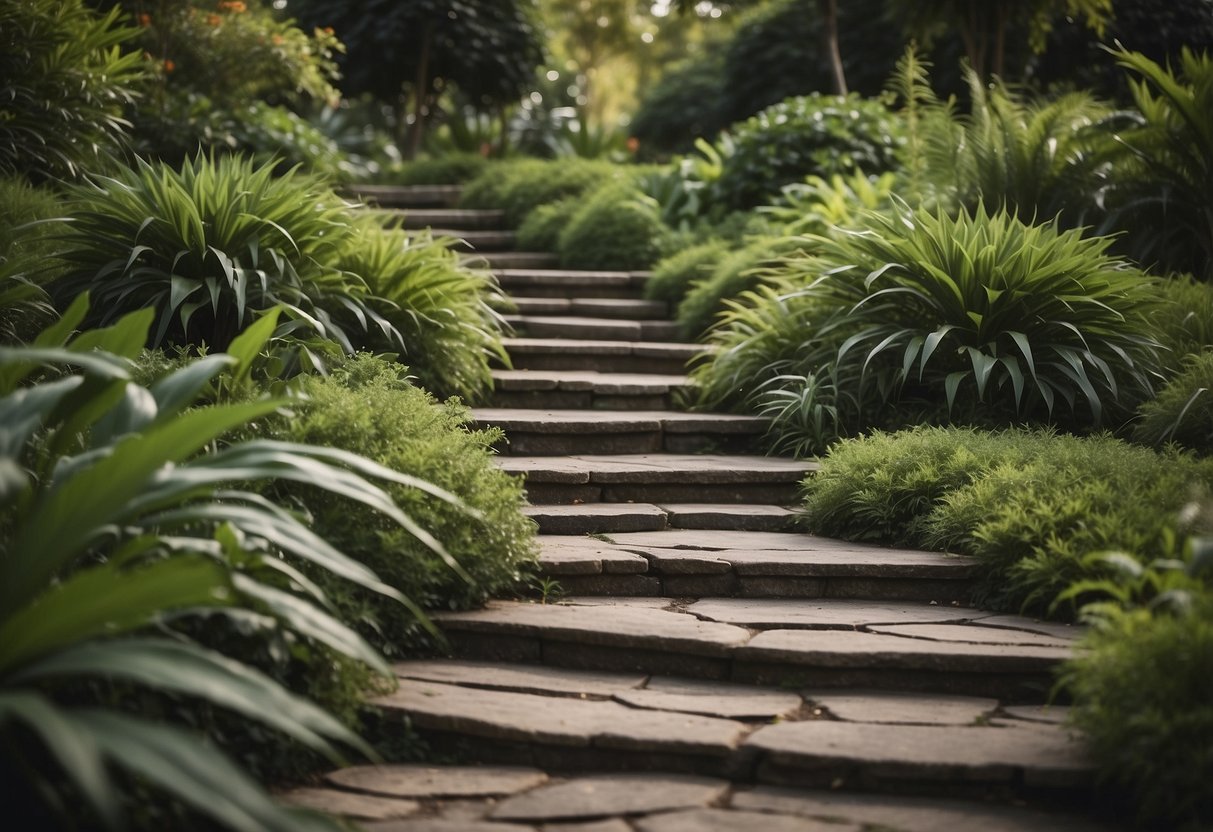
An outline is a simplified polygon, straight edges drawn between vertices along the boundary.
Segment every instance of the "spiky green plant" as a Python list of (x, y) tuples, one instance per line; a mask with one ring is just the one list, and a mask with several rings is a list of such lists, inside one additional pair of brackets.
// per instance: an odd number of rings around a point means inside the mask
[(71, 217), (60, 256), (67, 270), (51, 287), (61, 305), (87, 289), (95, 302), (86, 325), (105, 325), (132, 309), (153, 308), (157, 314), (149, 345), (205, 343), (212, 351), (222, 350), (263, 311), (282, 305), (288, 319), (281, 332), (309, 329), (353, 352), (354, 343), (371, 330), (399, 343), (397, 331), (367, 302), (368, 290), (364, 279), (333, 266), (350, 234), (353, 212), (319, 180), (295, 170), (278, 177), (273, 167), (230, 156), (213, 159), (199, 154), (177, 168), (161, 163), (136, 162), (136, 166), (69, 190), (67, 209)]

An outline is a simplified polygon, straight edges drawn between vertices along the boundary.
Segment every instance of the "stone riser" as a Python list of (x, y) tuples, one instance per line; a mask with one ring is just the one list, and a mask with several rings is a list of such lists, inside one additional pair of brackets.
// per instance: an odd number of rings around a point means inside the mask
[(673, 433), (659, 430), (655, 431), (610, 433), (529, 433), (508, 429), (508, 438), (494, 447), (500, 454), (531, 456), (559, 456), (581, 454), (642, 454), (655, 453), (694, 454), (702, 452), (750, 454), (759, 451), (757, 436), (744, 434), (690, 433)]
[(1037, 671), (999, 672), (992, 669), (979, 672), (881, 666), (861, 667), (825, 667), (787, 662), (769, 662), (629, 646), (625, 647), (496, 633), (468, 632), (447, 629), (446, 633), (453, 657), (502, 663), (543, 665), (581, 671), (674, 675), (695, 679), (790, 688), (810, 688), (819, 690), (863, 688), (867, 689), (1001, 698), (1004, 702), (1038, 704), (1047, 701), (1054, 684), (1054, 663)]
[(666, 358), (651, 356), (552, 352), (548, 353), (531, 352), (527, 353), (510, 353), (514, 369), (539, 370), (563, 370), (617, 373), (649, 373), (674, 375), (685, 373), (687, 366), (686, 360), (680, 357)]
[(453, 209), (459, 202), (462, 187), (457, 185), (409, 186), (364, 186), (351, 187), (346, 193), (352, 198), (384, 208), (408, 209), (413, 208), (430, 208)]
[(587, 316), (607, 319), (663, 321), (669, 316), (668, 305), (663, 301), (617, 298), (571, 297), (540, 298), (515, 296), (512, 300), (518, 314), (536, 316), (550, 315), (555, 316)]
[(502, 229), (504, 224), (504, 212), (499, 210), (483, 210), (440, 208), (416, 208), (400, 210), (400, 225), (409, 230), (431, 228), (461, 231), (474, 230), (492, 231)]
[(727, 484), (667, 483), (574, 484), (533, 482), (527, 482), (526, 488), (529, 501), (535, 505), (568, 505), (578, 503), (681, 503), (703, 501), (715, 503), (745, 504), (790, 505), (797, 501), (800, 491), (799, 483), (792, 482)]
[(737, 531), (776, 532), (792, 531), (796, 520), (795, 514), (746, 514), (742, 511), (726, 514), (685, 514), (673, 513), (653, 504), (637, 503), (614, 504), (592, 503), (567, 509), (570, 505), (533, 505), (526, 510), (527, 515), (537, 522), (540, 535), (559, 536), (663, 531), (669, 529), (696, 530), (716, 530), (725, 529)]
[(514, 253), (515, 232), (496, 230), (460, 229), (435, 229), (431, 230), (434, 237), (455, 238), (458, 242), (451, 247), (455, 250), (462, 252), (476, 252), (486, 257), (505, 252)]
[(613, 395), (596, 393), (592, 391), (541, 390), (521, 391), (499, 390), (492, 395), (492, 406), (529, 409), (577, 409), (590, 410), (594, 409), (614, 411), (627, 410), (661, 410), (672, 409), (680, 403), (680, 397), (670, 394)]
[(677, 341), (680, 337), (680, 330), (677, 324), (667, 321), (634, 321), (619, 319), (568, 318), (555, 316), (550, 320), (535, 316), (507, 316), (507, 321), (520, 336), (580, 339), (584, 340)]
[(828, 578), (778, 576), (698, 575), (617, 575), (613, 574), (587, 575), (541, 574), (557, 581), (563, 591), (578, 596), (649, 597), (683, 598), (690, 597), (789, 598), (905, 601), (967, 604), (972, 597), (974, 584), (965, 580), (926, 580), (917, 578), (899, 579), (834, 577)]
[(559, 266), (559, 255), (543, 252), (527, 252), (505, 251), (503, 252), (480, 252), (472, 259), (486, 262), (489, 268), (496, 269), (551, 269)]

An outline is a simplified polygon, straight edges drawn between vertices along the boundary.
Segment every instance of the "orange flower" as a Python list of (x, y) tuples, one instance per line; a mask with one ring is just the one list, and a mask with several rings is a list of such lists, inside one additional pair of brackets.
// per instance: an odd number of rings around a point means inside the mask
[(138, 25), (145, 28), (151, 26), (151, 18), (150, 14), (144, 13), (138, 14)]
[(214, 26), (218, 26), (222, 23), (222, 18), (216, 14), (211, 14), (207, 16), (206, 21), (209, 25)]
[(163, 65), (164, 71), (169, 74), (175, 70), (175, 63), (170, 59), (165, 59)]
[(276, 33), (271, 35), (271, 40), (274, 45), (282, 45), (285, 40), (282, 35)]
[(332, 26), (327, 26), (322, 29), (323, 33), (330, 36), (334, 35), (334, 30)]
[(633, 154), (638, 152), (640, 145), (640, 140), (634, 136), (630, 136), (627, 140), (626, 146), (628, 151)]
[(218, 8), (222, 11), (227, 11), (235, 14), (244, 13), (247, 9), (246, 3), (241, 0), (223, 0), (218, 3)]

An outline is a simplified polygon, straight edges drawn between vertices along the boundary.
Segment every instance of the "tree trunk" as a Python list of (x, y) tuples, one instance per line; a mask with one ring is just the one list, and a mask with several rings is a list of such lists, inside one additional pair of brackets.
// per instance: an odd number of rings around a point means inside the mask
[(406, 159), (414, 160), (420, 150), (424, 135), (429, 106), (431, 80), (429, 72), (431, 45), (435, 25), (432, 21), (426, 23), (413, 89), (413, 120), (410, 127), (408, 140), (404, 155)]
[(848, 94), (848, 89), (840, 51), (838, 21), (838, 11), (837, 0), (818, 0), (820, 12), (823, 20), (823, 32), (835, 93), (844, 96)]

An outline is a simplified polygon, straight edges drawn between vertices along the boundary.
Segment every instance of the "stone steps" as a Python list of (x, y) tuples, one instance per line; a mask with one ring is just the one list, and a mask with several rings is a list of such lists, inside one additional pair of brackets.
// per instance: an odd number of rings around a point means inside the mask
[(510, 760), (508, 765), (444, 766), (416, 764), (350, 767), (330, 773), (320, 785), (283, 793), (279, 799), (307, 808), (339, 809), (369, 832), (540, 832), (720, 832), (852, 832), (882, 830), (913, 832), (1097, 832), (1108, 827), (1071, 813), (1047, 812), (1006, 804), (984, 804), (953, 799), (879, 795), (735, 783), (717, 778), (656, 772), (550, 775), (537, 768), (518, 765), (521, 760)]
[(516, 238), (515, 232), (507, 230), (486, 229), (431, 228), (432, 236), (453, 238), (457, 240), (456, 250), (466, 252), (474, 252), (486, 258), (490, 258), (506, 254), (525, 254), (512, 251)]
[(664, 341), (673, 342), (680, 338), (678, 325), (672, 321), (660, 320), (631, 320), (585, 316), (537, 315), (506, 315), (506, 320), (520, 336), (535, 338), (552, 338), (586, 340)]
[(494, 370), (492, 374), (494, 382), (494, 406), (529, 409), (667, 410), (674, 407), (692, 388), (686, 376), (631, 373), (525, 370)]
[(664, 301), (630, 298), (593, 298), (513, 297), (515, 312), (526, 316), (557, 315), (591, 316), (597, 318), (639, 320), (663, 320), (669, 315), (668, 304)]
[[(786, 523), (795, 514), (777, 506), (721, 506), (630, 504), (590, 504), (575, 506), (535, 506), (529, 511), (541, 526), (539, 575), (558, 583), (561, 591), (579, 596), (792, 598), (909, 601), (940, 605), (967, 604), (971, 597), (978, 564), (971, 559), (937, 553), (896, 550), (762, 528)], [(654, 517), (666, 527), (631, 529), (626, 521), (592, 536), (577, 536), (578, 519), (598, 520), (602, 528), (633, 515), (641, 522)], [(739, 515), (727, 531), (697, 528), (699, 518), (725, 519)], [(760, 527), (751, 532), (737, 531), (749, 525)]]
[(802, 480), (816, 469), (816, 464), (756, 456), (707, 454), (582, 454), (554, 456), (501, 456), (496, 461), (497, 466), (508, 473), (524, 478), (529, 501), (534, 505), (592, 503), (668, 503), (703, 502), (738, 504), (789, 505), (796, 502)]
[(672, 342), (593, 340), (558, 338), (505, 338), (504, 342), (515, 369), (592, 371), (597, 372), (676, 374), (684, 373), (688, 362), (703, 353), (706, 349), (701, 345)]
[(712, 598), (684, 601), (654, 597), (600, 598), (578, 596), (553, 605), (499, 600), (478, 611), (434, 614), (457, 658), (511, 665), (538, 664), (579, 670), (673, 675), (697, 679), (813, 689), (857, 688), (994, 697), (1010, 704), (1042, 704), (1047, 700), (1057, 666), (1071, 655), (1079, 630), (948, 604), (901, 601), (765, 598)]
[(490, 269), (507, 271), (522, 270), (551, 270), (559, 266), (559, 256), (553, 253), (545, 252), (499, 251), (477, 252), (472, 259), (475, 264), (486, 264)]
[(501, 453), (532, 456), (580, 454), (641, 454), (656, 453), (689, 454), (712, 450), (751, 451), (768, 426), (766, 419), (741, 415), (668, 411), (600, 411), (483, 407), (471, 409), (472, 420), (477, 427), (494, 426), (504, 429), (507, 439), (497, 447)]
[(504, 212), (499, 210), (488, 210), (445, 208), (409, 208), (399, 210), (401, 227), (408, 229), (417, 229), (436, 228), (462, 230), (496, 230), (502, 228), (504, 223)]
[(347, 197), (384, 208), (454, 208), (458, 203), (462, 188), (457, 185), (420, 185), (408, 186), (363, 184), (349, 187), (343, 192)]
[(749, 504), (669, 504), (634, 503), (600, 503), (533, 505), (527, 508), (528, 515), (538, 523), (540, 535), (579, 535), (678, 529), (710, 530), (719, 529), (778, 532), (791, 530), (798, 515), (794, 510), (780, 506)]
[(647, 272), (594, 271), (564, 270), (542, 266), (531, 267), (495, 265), (495, 274), (501, 287), (509, 293), (534, 298), (561, 299), (567, 300), (578, 299), (642, 299), (643, 288), (651, 274)]

